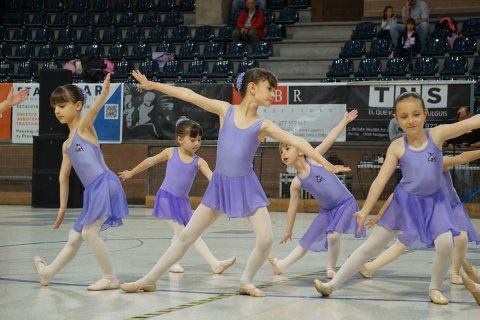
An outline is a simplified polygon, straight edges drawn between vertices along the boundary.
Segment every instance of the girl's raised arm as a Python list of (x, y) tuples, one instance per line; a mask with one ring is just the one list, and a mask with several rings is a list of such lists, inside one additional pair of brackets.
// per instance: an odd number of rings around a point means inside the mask
[(472, 151), (467, 151), (460, 154), (456, 156), (444, 156), (443, 159), (443, 169), (444, 171), (448, 169), (450, 167), (463, 164), (466, 164), (470, 162), (475, 160), (480, 159), (480, 150), (476, 150)]
[(346, 112), (343, 118), (329, 133), (322, 143), (315, 148), (316, 151), (322, 155), (326, 153), (330, 147), (331, 147), (338, 137), (343, 131), (347, 125), (349, 123), (356, 119), (358, 115), (358, 110), (355, 109), (349, 112)]
[(480, 115), (475, 115), (467, 119), (450, 124), (444, 124), (430, 129), (432, 136), (437, 144), (441, 146), (444, 141), (457, 137), (465, 133), (474, 129), (480, 128)]
[(343, 166), (334, 166), (329, 162), (321, 155), (304, 139), (296, 136), (288, 132), (283, 130), (276, 125), (270, 120), (264, 120), (261, 131), (259, 139), (262, 140), (267, 136), (268, 136), (278, 141), (294, 147), (301, 151), (309, 158), (324, 166), (326, 170), (334, 173), (351, 171), (350, 168)]
[(87, 128), (93, 128), (93, 124), (97, 116), (99, 111), (101, 110), (105, 103), (108, 98), (110, 86), (110, 74), (107, 74), (104, 80), (101, 93), (94, 102), (88, 109), (81, 121), (81, 125)]
[(166, 84), (159, 83), (150, 81), (142, 74), (138, 70), (132, 71), (132, 76), (138, 81), (140, 89), (149, 90), (156, 90), (181, 100), (189, 102), (209, 112), (215, 113), (221, 117), (225, 116), (229, 106), (229, 103), (220, 100), (212, 99), (203, 96), (197, 93), (190, 89), (182, 87), (178, 87)]
[(22, 102), (27, 99), (29, 92), (28, 88), (25, 88), (17, 92), (14, 92), (13, 86), (11, 90), (5, 101), (0, 103), (0, 113), (5, 111), (14, 106)]
[(170, 159), (173, 153), (173, 148), (166, 148), (156, 155), (145, 159), (136, 166), (131, 170), (125, 170), (118, 173), (120, 180), (124, 181), (145, 170), (160, 162), (166, 161)]

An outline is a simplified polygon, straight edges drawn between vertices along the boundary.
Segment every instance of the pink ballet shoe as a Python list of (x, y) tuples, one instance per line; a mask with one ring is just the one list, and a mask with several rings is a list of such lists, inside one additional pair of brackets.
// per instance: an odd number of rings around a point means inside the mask
[(271, 265), (272, 269), (272, 273), (275, 275), (281, 275), (283, 273), (279, 266), (278, 265), (278, 259), (274, 258), (273, 256), (269, 256), (267, 259), (268, 261)]
[(444, 296), (440, 290), (436, 289), (431, 289), (429, 292), (429, 297), (431, 301), (435, 304), (443, 305), (447, 305), (449, 303), (448, 299)]
[(334, 290), (328, 287), (318, 279), (315, 279), (314, 281), (314, 285), (316, 289), (322, 296), (326, 297), (330, 296), (333, 291)]
[(336, 273), (335, 271), (331, 269), (327, 269), (326, 274), (326, 278), (329, 279), (333, 279)]
[(33, 260), (34, 260), (34, 265), (38, 274), (39, 278), (39, 283), (40, 281), (41, 286), (47, 286), (49, 285), (49, 281), (47, 280), (42, 276), (40, 268), (45, 268), (47, 265), (47, 263), (38, 256), (35, 256)]
[(89, 291), (95, 291), (112, 290), (120, 288), (120, 284), (118, 280), (116, 278), (112, 280), (104, 278), (103, 278), (87, 287), (88, 292)]
[(237, 257), (233, 256), (232, 257), (220, 262), (219, 266), (216, 267), (214, 271), (214, 274), (221, 274), (226, 270), (232, 266), (235, 262)]
[(475, 283), (468, 275), (464, 274), (462, 276), (463, 284), (467, 290), (471, 293), (475, 300), (478, 305), (480, 305), (480, 290), (476, 287)]
[(128, 293), (136, 293), (141, 291), (146, 292), (155, 292), (156, 288), (156, 284), (143, 284), (145, 285), (134, 283), (136, 282), (133, 282), (129, 283), (124, 283), (120, 285), (120, 288), (124, 291)]
[(169, 272), (174, 273), (184, 273), (184, 271), (183, 267), (182, 267), (178, 264), (174, 264), (174, 265), (170, 267)]
[(468, 276), (472, 281), (476, 283), (480, 283), (480, 279), (477, 275), (477, 274), (471, 264), (464, 258), (463, 260), (462, 258), (462, 264), (463, 268)]
[(364, 265), (359, 271), (360, 274), (363, 278), (367, 279), (371, 279), (373, 277), (373, 273), (367, 268)]
[(252, 297), (265, 297), (266, 295), (263, 291), (255, 287), (248, 288), (244, 287), (240, 287), (239, 292), (240, 295), (248, 295)]

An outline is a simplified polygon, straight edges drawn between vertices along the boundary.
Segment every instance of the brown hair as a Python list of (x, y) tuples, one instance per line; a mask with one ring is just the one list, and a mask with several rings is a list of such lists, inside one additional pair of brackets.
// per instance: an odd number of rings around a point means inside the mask
[(396, 115), (396, 108), (398, 103), (406, 99), (412, 98), (410, 99), (416, 99), (420, 101), (423, 109), (425, 110), (426, 109), (424, 101), (420, 94), (419, 94), (415, 92), (408, 92), (408, 91), (399, 95), (395, 100), (393, 108), (394, 109), (393, 111)]
[(177, 120), (176, 125), (175, 135), (178, 137), (184, 137), (188, 135), (189, 137), (194, 138), (203, 136), (203, 130), (201, 126), (196, 122), (190, 119), (185, 116), (182, 116)]
[(275, 88), (277, 87), (278, 81), (275, 75), (271, 72), (263, 68), (253, 68), (248, 70), (243, 73), (238, 74), (234, 81), (234, 87), (240, 94), (242, 98), (245, 97), (247, 87), (250, 82), (257, 84), (261, 81), (265, 80), (268, 81), (271, 86)]
[(83, 94), (81, 89), (75, 85), (71, 84), (67, 84), (62, 86), (57, 87), (52, 93), (50, 97), (50, 104), (52, 107), (60, 103), (72, 102), (75, 103), (79, 101), (85, 103)]

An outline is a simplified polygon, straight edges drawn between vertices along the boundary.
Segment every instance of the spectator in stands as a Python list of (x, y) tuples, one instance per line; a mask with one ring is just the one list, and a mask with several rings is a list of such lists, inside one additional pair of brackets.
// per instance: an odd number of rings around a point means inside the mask
[(390, 31), (391, 38), (394, 45), (398, 44), (398, 39), (401, 32), (405, 30), (408, 18), (414, 19), (415, 23), (415, 27), (419, 34), (422, 46), (424, 45), (428, 34), (429, 28), (429, 8), (425, 1), (417, 0), (407, 0), (404, 7), (402, 9), (402, 18), (403, 24), (398, 23), (391, 26)]
[(395, 50), (395, 56), (407, 56), (412, 62), (412, 58), (417, 55), (420, 51), (421, 47), (421, 41), (419, 33), (415, 29), (415, 19), (409, 18), (406, 23), (406, 29), (401, 34), (398, 40)]
[[(246, 4), (246, 0), (234, 0), (232, 1), (231, 14), (231, 21), (237, 21), (241, 11), (247, 7)], [(258, 0), (257, 3), (258, 4), (258, 8), (263, 10), (264, 12), (266, 8), (266, 0)]]
[(389, 6), (385, 6), (382, 20), (379, 33), (378, 32), (377, 38), (386, 38), (390, 37), (390, 28), (395, 24), (397, 24), (397, 18), (395, 14), (393, 6), (387, 5)]
[(388, 126), (389, 138), (390, 141), (396, 140), (398, 138), (402, 137), (404, 133), (402, 129), (401, 129), (397, 120), (395, 119), (395, 115), (393, 114)]
[(246, 0), (247, 8), (241, 11), (236, 23), (236, 29), (232, 33), (232, 41), (238, 41), (242, 40), (248, 42), (255, 43), (262, 39), (265, 35), (264, 16), (264, 11), (256, 6), (256, 0)]
[[(454, 146), (452, 145), (467, 147), (473, 147), (477, 148), (480, 147), (480, 129), (475, 129), (466, 133), (454, 139), (448, 141), (449, 148)], [(457, 120), (460, 121), (467, 119), (471, 117), (470, 110), (470, 106), (463, 106), (457, 109)]]

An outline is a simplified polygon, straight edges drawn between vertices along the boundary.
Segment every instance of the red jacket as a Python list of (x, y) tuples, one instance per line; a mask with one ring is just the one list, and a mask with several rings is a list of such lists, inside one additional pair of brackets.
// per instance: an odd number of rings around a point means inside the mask
[(245, 10), (242, 10), (237, 20), (237, 28), (242, 29), (240, 28), (244, 28), (248, 29), (249, 30), (254, 29), (258, 30), (259, 39), (262, 39), (265, 35), (265, 28), (264, 23), (265, 21), (264, 14), (263, 10), (259, 9), (257, 9), (251, 21), (251, 26), (247, 28), (245, 26), (245, 24), (248, 19), (249, 13), (248, 9), (243, 9)]

